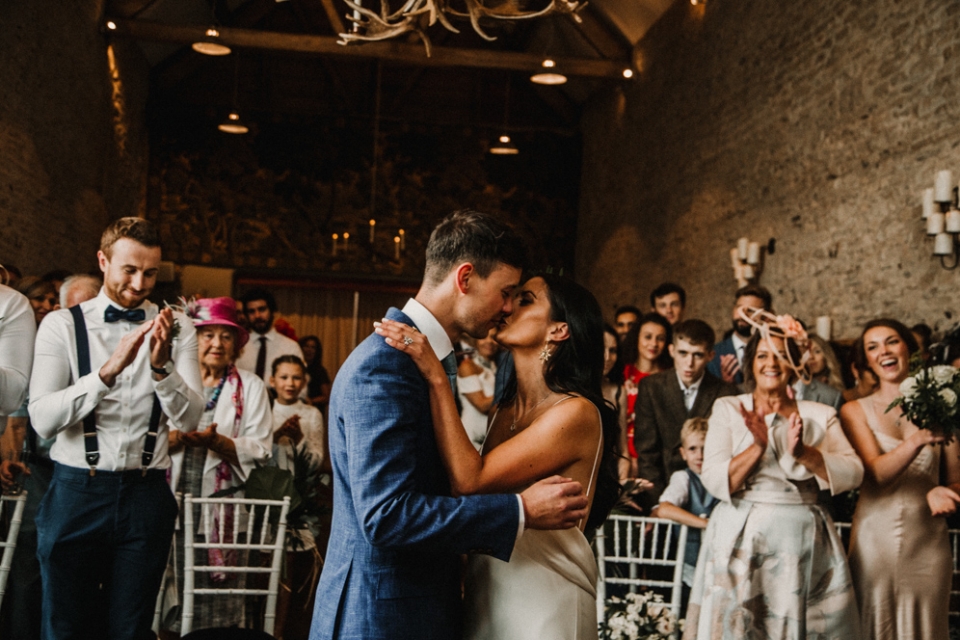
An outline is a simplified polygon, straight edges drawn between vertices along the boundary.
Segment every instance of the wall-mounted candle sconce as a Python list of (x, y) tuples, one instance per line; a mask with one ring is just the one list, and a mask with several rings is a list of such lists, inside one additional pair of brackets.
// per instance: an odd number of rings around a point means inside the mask
[(762, 270), (762, 259), (764, 248), (757, 242), (751, 241), (745, 237), (738, 239), (737, 246), (730, 250), (731, 264), (734, 270), (734, 276), (740, 288), (752, 282), (757, 284)]
[[(953, 183), (952, 172), (948, 170), (940, 170), (936, 175), (934, 188), (929, 188), (924, 191), (922, 201), (923, 218), (926, 222), (927, 235), (934, 236), (934, 255), (939, 257), (941, 266), (950, 270), (955, 269), (960, 261), (960, 242), (956, 236), (960, 231), (960, 210), (958, 210), (958, 189)], [(948, 263), (948, 257), (953, 258), (952, 263)]]

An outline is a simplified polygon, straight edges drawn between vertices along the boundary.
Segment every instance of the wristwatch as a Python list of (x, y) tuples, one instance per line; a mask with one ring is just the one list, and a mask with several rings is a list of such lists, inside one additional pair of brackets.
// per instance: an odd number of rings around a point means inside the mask
[(174, 363), (172, 360), (168, 360), (162, 367), (154, 367), (151, 362), (150, 368), (153, 373), (162, 376), (166, 376), (173, 372), (174, 368)]

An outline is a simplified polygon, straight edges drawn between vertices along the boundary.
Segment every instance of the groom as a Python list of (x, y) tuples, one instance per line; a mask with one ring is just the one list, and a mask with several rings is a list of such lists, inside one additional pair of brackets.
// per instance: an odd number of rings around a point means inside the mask
[[(550, 479), (536, 483), (519, 495), (481, 495), (450, 498), (449, 484), (434, 438), (427, 385), (411, 359), (374, 333), (355, 349), (339, 371), (331, 393), (328, 431), (334, 478), (334, 515), (327, 555), (318, 588), (310, 638), (315, 639), (459, 640), (462, 614), (459, 554), (482, 553), (507, 561), (525, 528), (550, 529), (569, 528), (586, 515), (586, 501), (579, 483)], [(512, 309), (512, 291), (519, 283), (525, 250), (519, 238), (499, 220), (482, 213), (461, 210), (445, 218), (432, 233), (427, 247), (424, 279), (416, 298), (408, 301), (402, 312), (391, 307), (386, 317), (414, 326), (426, 336), (452, 378), (457, 374), (453, 346), (463, 332), (481, 339)]]

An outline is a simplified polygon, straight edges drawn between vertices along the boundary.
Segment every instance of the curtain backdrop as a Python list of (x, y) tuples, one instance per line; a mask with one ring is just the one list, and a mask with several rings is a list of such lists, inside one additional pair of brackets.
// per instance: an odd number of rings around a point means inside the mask
[(295, 287), (269, 288), (276, 298), (280, 316), (284, 317), (296, 330), (298, 337), (314, 335), (319, 338), (323, 347), (323, 364), (332, 379), (353, 348), (373, 332), (373, 322), (382, 318), (389, 306), (402, 307), (411, 294), (407, 292), (374, 292), (360, 291), (355, 338), (353, 334), (354, 291)]

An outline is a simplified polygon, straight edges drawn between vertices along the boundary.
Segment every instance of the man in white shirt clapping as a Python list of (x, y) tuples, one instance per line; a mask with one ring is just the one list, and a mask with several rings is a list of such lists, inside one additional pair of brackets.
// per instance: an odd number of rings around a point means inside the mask
[(203, 410), (195, 328), (187, 317), (146, 301), (155, 284), (161, 256), (158, 232), (153, 225), (139, 218), (122, 218), (111, 224), (103, 234), (98, 259), (105, 281), (98, 296), (73, 308), (51, 312), (38, 330), (28, 412), (39, 436), (56, 439), (49, 456), (55, 463), (53, 478), (37, 514), (38, 548), (43, 584), (43, 637), (49, 640), (71, 638), (139, 639), (149, 637), (154, 605), (167, 558), (178, 506), (166, 482), (168, 427), (172, 424), (182, 431), (194, 431)]

